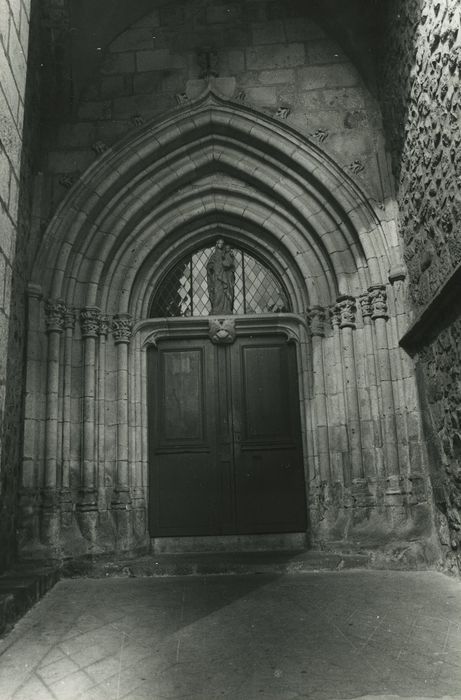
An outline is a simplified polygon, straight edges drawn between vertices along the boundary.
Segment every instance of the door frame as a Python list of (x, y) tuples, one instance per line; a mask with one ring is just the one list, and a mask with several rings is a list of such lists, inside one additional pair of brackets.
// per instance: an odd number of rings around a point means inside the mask
[[(311, 472), (313, 465), (313, 418), (310, 403), (312, 399), (312, 354), (310, 349), (311, 343), (307, 320), (303, 315), (293, 313), (265, 314), (176, 318), (152, 318), (139, 322), (133, 330), (142, 356), (142, 373), (144, 386), (147, 379), (147, 349), (152, 346), (157, 347), (160, 340), (193, 339), (209, 337), (212, 342), (220, 342), (216, 337), (216, 324), (224, 323), (229, 335), (261, 337), (270, 334), (280, 334), (285, 336), (287, 341), (295, 343), (297, 364), (301, 430), (301, 445), (306, 494), (307, 529), (309, 529), (309, 483), (313, 476)], [(143, 444), (142, 453), (148, 455), (148, 430), (147, 397), (144, 389), (143, 405), (144, 425), (142, 440)], [(149, 506), (149, 466), (146, 461), (144, 470), (145, 500), (146, 510)], [(223, 334), (223, 343), (233, 342), (233, 338)]]

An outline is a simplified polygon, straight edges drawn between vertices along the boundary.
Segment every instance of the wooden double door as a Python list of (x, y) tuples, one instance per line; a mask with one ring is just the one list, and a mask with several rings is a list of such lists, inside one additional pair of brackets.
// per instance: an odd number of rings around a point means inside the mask
[(231, 346), (214, 345), (208, 338), (160, 341), (157, 348), (149, 350), (148, 375), (150, 491), (150, 536), (185, 536), (300, 532), (306, 529), (306, 500), (300, 429), (299, 400), (295, 346), (279, 335), (258, 337), (239, 337)]

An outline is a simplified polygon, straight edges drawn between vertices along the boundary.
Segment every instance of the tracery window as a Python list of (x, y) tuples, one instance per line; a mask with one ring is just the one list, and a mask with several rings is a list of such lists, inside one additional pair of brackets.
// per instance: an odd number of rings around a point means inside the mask
[[(215, 247), (202, 248), (184, 258), (168, 271), (160, 283), (151, 308), (151, 317), (178, 317), (207, 316), (213, 313), (256, 314), (275, 312), (288, 312), (292, 310), (286, 288), (280, 277), (263, 262), (246, 251), (234, 249), (227, 245), (220, 239)], [(216, 256), (225, 256), (224, 265), (218, 260), (224, 270), (223, 277), (224, 291), (231, 300), (225, 309), (213, 309), (212, 299), (217, 296), (215, 288), (221, 278), (216, 270)], [(232, 261), (226, 266), (226, 259)]]

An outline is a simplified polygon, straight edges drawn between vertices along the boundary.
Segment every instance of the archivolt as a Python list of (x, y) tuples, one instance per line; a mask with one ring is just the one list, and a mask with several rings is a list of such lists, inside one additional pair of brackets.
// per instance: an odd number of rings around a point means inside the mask
[[(160, 121), (150, 123), (105, 153), (81, 178), (63, 202), (47, 230), (37, 267), (45, 295), (79, 306), (99, 306), (108, 312), (128, 311), (139, 318), (146, 314), (157, 270), (165, 270), (166, 255), (182, 254), (202, 239), (210, 238), (219, 226), (237, 242), (243, 240), (273, 260), (286, 277), (299, 311), (307, 304), (329, 305), (340, 294), (357, 294), (373, 284), (384, 284), (392, 261), (382, 224), (360, 188), (328, 155), (286, 125), (208, 91), (201, 98)], [(304, 291), (300, 291), (300, 281), (304, 281)]]

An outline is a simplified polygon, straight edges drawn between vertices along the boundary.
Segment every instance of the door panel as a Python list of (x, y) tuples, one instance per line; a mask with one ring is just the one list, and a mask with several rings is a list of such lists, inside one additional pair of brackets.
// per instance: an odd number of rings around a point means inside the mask
[(269, 533), (301, 531), (306, 527), (305, 491), (300, 434), (299, 405), (295, 348), (279, 335), (266, 338), (238, 338), (232, 346), (215, 346), (208, 339), (160, 342), (158, 350), (149, 351), (149, 412), (151, 428), (149, 450), (151, 470), (150, 527), (154, 536)]
[(160, 354), (159, 381), (163, 410), (158, 413), (160, 448), (175, 449), (181, 449), (187, 446), (204, 446), (206, 434), (206, 397), (204, 387), (204, 352), (202, 348), (186, 350), (162, 350)]
[(216, 531), (219, 512), (219, 496), (216, 463), (216, 422), (215, 395), (208, 389), (214, 384), (214, 347), (206, 340), (189, 343), (161, 343), (159, 350), (149, 353), (149, 414), (151, 418), (151, 431), (149, 443), (149, 459), (151, 466), (150, 523), (151, 531), (157, 535), (210, 534)]
[(300, 531), (306, 528), (306, 511), (304, 478), (300, 437), (299, 402), (297, 384), (295, 347), (286, 343), (283, 338), (274, 337), (265, 339), (238, 339), (232, 349), (232, 369), (234, 392), (233, 401), (236, 425), (238, 429), (235, 447), (235, 467), (237, 515), (239, 531), (259, 533)]

